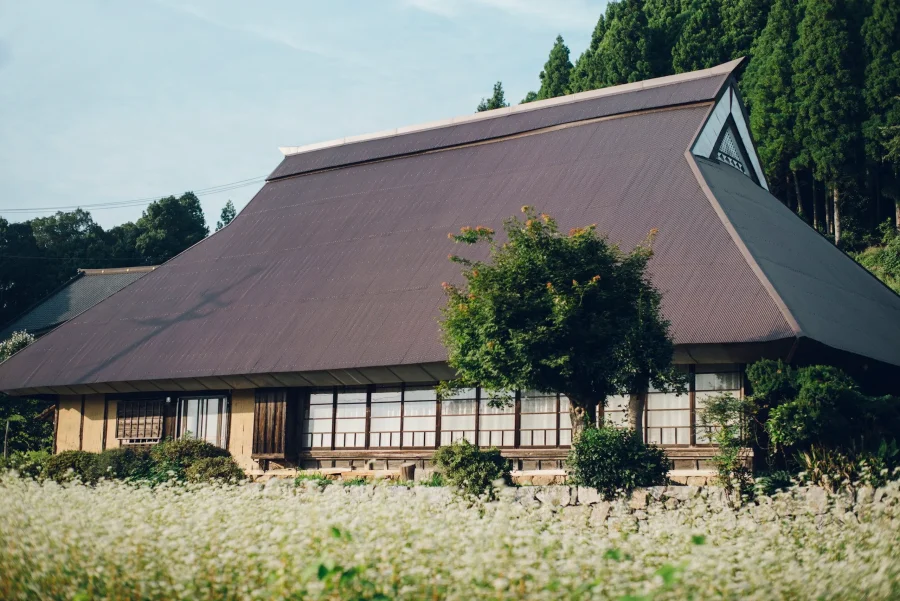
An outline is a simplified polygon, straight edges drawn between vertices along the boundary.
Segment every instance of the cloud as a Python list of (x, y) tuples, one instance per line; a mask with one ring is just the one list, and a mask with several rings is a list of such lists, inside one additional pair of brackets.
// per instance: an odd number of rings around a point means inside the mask
[(454, 18), (471, 15), (485, 9), (500, 11), (515, 18), (551, 23), (558, 26), (568, 28), (582, 28), (593, 25), (599, 17), (607, 3), (606, 0), (557, 0), (551, 3), (544, 0), (403, 0), (407, 6), (447, 18)]
[[(371, 65), (371, 61), (364, 55), (350, 51), (339, 44), (317, 41), (318, 36), (309, 31), (298, 30), (297, 23), (288, 18), (279, 19), (277, 14), (263, 10), (242, 11), (231, 6), (221, 7), (215, 3), (206, 3), (206, 10), (194, 3), (185, 3), (179, 0), (157, 0), (158, 3), (180, 13), (188, 15), (209, 25), (223, 30), (254, 37), (269, 43), (285, 47), (291, 50), (312, 55), (329, 60), (338, 60), (348, 64), (361, 67)], [(270, 11), (279, 12), (273, 6)]]

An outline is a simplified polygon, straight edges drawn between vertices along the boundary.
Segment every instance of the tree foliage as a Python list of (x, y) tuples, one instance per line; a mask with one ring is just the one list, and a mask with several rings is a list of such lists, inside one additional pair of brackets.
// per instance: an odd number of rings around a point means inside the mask
[(494, 84), (492, 96), (489, 98), (482, 98), (476, 109), (476, 112), (481, 112), (495, 109), (508, 107), (509, 105), (505, 98), (505, 94), (503, 89), (502, 82), (499, 81)]
[(768, 180), (782, 181), (792, 161), (798, 157), (800, 150), (795, 134), (797, 110), (793, 82), (793, 63), (797, 38), (798, 11), (795, 0), (775, 0), (765, 26), (753, 46), (754, 60), (749, 63), (744, 79), (747, 103), (751, 108), (750, 125), (755, 135), (758, 152)]
[(494, 482), (501, 480), (507, 485), (511, 485), (510, 463), (496, 448), (480, 449), (466, 440), (462, 439), (450, 445), (441, 447), (434, 453), (433, 462), (441, 471), (443, 479), (449, 484), (458, 488), (464, 495), (474, 499), (485, 495), (490, 499), (495, 498)]
[(693, 0), (689, 6), (680, 35), (672, 51), (672, 64), (675, 73), (687, 72), (712, 67), (725, 61), (728, 57), (724, 42), (725, 34), (722, 22), (722, 0)]
[(489, 244), (489, 261), (474, 261), (451, 254), (451, 259), (463, 266), (464, 286), (443, 285), (449, 300), (443, 312), (443, 341), (449, 352), (449, 364), (459, 372), (458, 386), (479, 385), (500, 394), (518, 389), (563, 392), (570, 398), (573, 408), (573, 429), (596, 424), (596, 408), (609, 396), (645, 389), (649, 381), (663, 390), (680, 379), (671, 367), (673, 348), (668, 322), (660, 314), (661, 297), (648, 278), (647, 265), (652, 255), (650, 240), (627, 253), (597, 234), (594, 225), (573, 229), (566, 235), (559, 232), (555, 219), (525, 206), (524, 219), (510, 218), (504, 223), (505, 242), (496, 242), (494, 232), (486, 227), (465, 228), (449, 237), (461, 244)]
[(806, 0), (802, 5), (804, 15), (800, 23), (794, 71), (794, 83), (798, 100), (797, 135), (810, 153), (817, 177), (832, 185), (839, 185), (846, 182), (847, 174), (860, 158), (862, 105), (861, 101), (862, 73), (859, 41), (853, 31), (854, 3), (850, 0)]
[(587, 430), (574, 442), (567, 459), (567, 466), (570, 470), (570, 483), (595, 488), (607, 501), (621, 494), (628, 494), (636, 488), (662, 485), (666, 483), (671, 464), (665, 452), (658, 446), (644, 444), (641, 436), (633, 430), (604, 425), (600, 427)]
[(136, 224), (141, 231), (136, 241), (136, 250), (156, 264), (164, 262), (206, 237), (209, 233), (199, 200), (193, 192), (187, 192), (180, 197), (170, 196), (151, 203)]
[(900, 234), (887, 220), (881, 227), (882, 235), (881, 244), (871, 246), (854, 257), (865, 267), (883, 282), (898, 294), (900, 294)]
[(236, 211), (232, 201), (228, 200), (220, 212), (220, 218), (216, 225), (216, 231), (218, 231), (229, 224), (236, 217)]
[[(47, 401), (34, 399), (12, 398), (0, 393), (0, 434), (5, 440), (5, 450), (9, 453), (20, 453), (49, 450), (52, 443), (52, 424), (47, 421), (40, 421), (36, 418), (51, 405)], [(34, 341), (34, 336), (22, 331), (13, 333), (10, 337), (0, 343), (0, 364), (14, 354)]]
[(650, 59), (650, 38), (643, 0), (623, 0), (619, 5), (616, 18), (610, 21), (597, 52), (597, 60), (602, 63), (603, 85), (608, 86), (639, 81), (650, 78), (652, 74)]
[(793, 367), (778, 361), (762, 360), (749, 367), (746, 373), (752, 389), (751, 399), (762, 417), (766, 434), (774, 449), (789, 453), (806, 450), (816, 445), (828, 448), (877, 447), (883, 440), (894, 437), (900, 426), (900, 399), (888, 396), (870, 396), (863, 393), (853, 379), (838, 368), (820, 365)]
[[(179, 198), (171, 197), (150, 203), (137, 223), (127, 222), (104, 231), (93, 219), (90, 213), (81, 209), (37, 218), (21, 223), (11, 223), (0, 217), (0, 324), (8, 323), (77, 274), (79, 268), (100, 268), (133, 266), (154, 264), (172, 257), (202, 239), (208, 232), (199, 201), (193, 193), (186, 193)], [(234, 215), (233, 205), (226, 204), (221, 219)]]
[(573, 66), (570, 61), (569, 50), (560, 34), (556, 39), (553, 47), (550, 52), (549, 58), (539, 76), (541, 84), (535, 99), (542, 100), (564, 95), (568, 93), (569, 81)]
[[(864, 94), (868, 115), (865, 127), (867, 150), (870, 160), (880, 162), (891, 159), (888, 145), (891, 138), (890, 129), (900, 126), (900, 102), (896, 102), (900, 94), (900, 4), (895, 0), (872, 0), (871, 14), (866, 18), (862, 29), (866, 58)], [(900, 156), (892, 161), (900, 165)]]

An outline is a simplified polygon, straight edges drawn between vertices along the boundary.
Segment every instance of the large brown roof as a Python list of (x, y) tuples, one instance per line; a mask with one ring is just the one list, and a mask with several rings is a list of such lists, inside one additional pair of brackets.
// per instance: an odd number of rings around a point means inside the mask
[(777, 341), (797, 336), (788, 312), (727, 226), (687, 153), (733, 66), (677, 78), (664, 85), (638, 87), (560, 104), (286, 156), (267, 184), (230, 225), (31, 345), (0, 367), (0, 389), (11, 391), (84, 390), (128, 390), (136, 382), (154, 382), (150, 387), (233, 385), (238, 376), (261, 384), (297, 381), (271, 374), (364, 373), (367, 368), (438, 364), (447, 358), (438, 336), (439, 308), (445, 303), (440, 282), (458, 279), (458, 268), (446, 259), (455, 249), (446, 234), (468, 224), (495, 227), (526, 203), (553, 214), (564, 228), (592, 223), (625, 248), (632, 248), (653, 228), (660, 229), (651, 266), (653, 280), (664, 293), (664, 312), (671, 321), (677, 345), (698, 345)]

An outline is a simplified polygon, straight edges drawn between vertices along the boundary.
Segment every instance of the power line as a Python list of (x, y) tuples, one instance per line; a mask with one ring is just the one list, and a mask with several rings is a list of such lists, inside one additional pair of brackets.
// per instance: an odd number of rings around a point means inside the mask
[(89, 261), (142, 261), (146, 258), (124, 258), (102, 257), (63, 257), (41, 256), (30, 256), (8, 255), (0, 255), (0, 260), (11, 259), (45, 260), (53, 260), (66, 261), (70, 260)]
[[(63, 206), (28, 208), (10, 208), (0, 209), (0, 213), (27, 213), (54, 212), (62, 210), (71, 210), (79, 208), (90, 210), (105, 210), (138, 206), (162, 199), (169, 195), (140, 198), (128, 200), (89, 204), (82, 204)], [(265, 175), (256, 177), (196, 190), (192, 192), (198, 196), (212, 195), (253, 185), (265, 181)]]

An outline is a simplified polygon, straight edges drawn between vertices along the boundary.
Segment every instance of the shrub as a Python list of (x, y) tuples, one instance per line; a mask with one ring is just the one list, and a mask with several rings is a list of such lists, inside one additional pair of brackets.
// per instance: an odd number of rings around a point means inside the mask
[(239, 481), (244, 479), (245, 475), (243, 471), (231, 456), (219, 456), (217, 457), (206, 457), (195, 461), (185, 469), (185, 475), (187, 479), (192, 482), (231, 481)]
[(421, 480), (416, 483), (419, 485), (429, 487), (441, 487), (445, 486), (445, 482), (441, 472), (433, 471), (429, 477)]
[(793, 474), (785, 470), (775, 470), (767, 473), (758, 475), (755, 479), (754, 488), (754, 493), (758, 496), (771, 496), (778, 492), (784, 491), (792, 487), (795, 482)]
[(98, 478), (97, 459), (99, 455), (85, 451), (71, 450), (52, 455), (47, 461), (45, 471), (45, 476), (58, 482), (66, 482), (77, 478), (85, 483), (94, 483)]
[(572, 484), (596, 488), (608, 500), (613, 498), (620, 492), (628, 493), (636, 488), (666, 484), (670, 461), (662, 449), (654, 445), (646, 445), (635, 431), (605, 425), (599, 428), (586, 429), (574, 443), (567, 459)]
[(883, 236), (881, 245), (872, 246), (858, 254), (854, 255), (855, 259), (896, 292), (900, 295), (900, 237), (889, 220), (879, 227)]
[(321, 486), (328, 486), (334, 482), (323, 475), (319, 473), (303, 473), (296, 476), (294, 481), (296, 486), (299, 486), (305, 482), (313, 482)]
[(710, 441), (716, 445), (717, 450), (711, 461), (716, 468), (719, 484), (724, 487), (729, 494), (737, 494), (742, 496), (751, 492), (752, 475), (744, 451), (752, 445), (750, 420), (755, 410), (753, 403), (744, 399), (739, 399), (730, 394), (726, 393), (710, 397), (699, 414), (700, 422), (707, 430)]
[(900, 476), (897, 471), (900, 466), (900, 452), (895, 441), (883, 441), (875, 452), (852, 447), (845, 449), (833, 449), (817, 445), (812, 446), (807, 450), (798, 454), (797, 461), (804, 471), (802, 475), (805, 482), (822, 487), (834, 492), (840, 489), (852, 489), (861, 485), (882, 486), (887, 482)]
[(153, 462), (148, 451), (138, 448), (121, 447), (104, 450), (97, 456), (97, 476), (109, 479), (134, 480), (151, 479), (153, 472)]
[(153, 462), (153, 479), (157, 481), (163, 481), (173, 478), (181, 480), (185, 478), (185, 471), (193, 464), (202, 459), (221, 457), (230, 457), (230, 453), (226, 450), (200, 439), (186, 436), (178, 439), (167, 439), (154, 446), (150, 451), (150, 455)]
[(343, 480), (342, 483), (345, 486), (364, 486), (369, 483), (366, 478), (358, 476), (347, 480)]
[(876, 452), (880, 443), (900, 430), (900, 400), (889, 396), (878, 397), (865, 395), (850, 377), (839, 369), (831, 366), (815, 365), (795, 369), (778, 361), (762, 360), (748, 368), (747, 374), (753, 393), (750, 399), (755, 407), (756, 419), (764, 423), (764, 432), (773, 446), (787, 457), (815, 446), (832, 449), (862, 447), (871, 452)]
[(47, 462), (52, 455), (47, 451), (30, 451), (26, 452), (17, 452), (12, 454), (6, 459), (0, 457), (0, 469), (11, 469), (17, 471), (21, 476), (38, 479), (43, 477)]
[(442, 471), (443, 477), (449, 484), (458, 488), (464, 495), (474, 498), (486, 494), (488, 499), (496, 498), (493, 483), (498, 480), (502, 480), (507, 484), (512, 484), (508, 460), (502, 457), (500, 451), (495, 448), (480, 450), (474, 445), (463, 439), (449, 446), (440, 447), (434, 454), (433, 461)]

